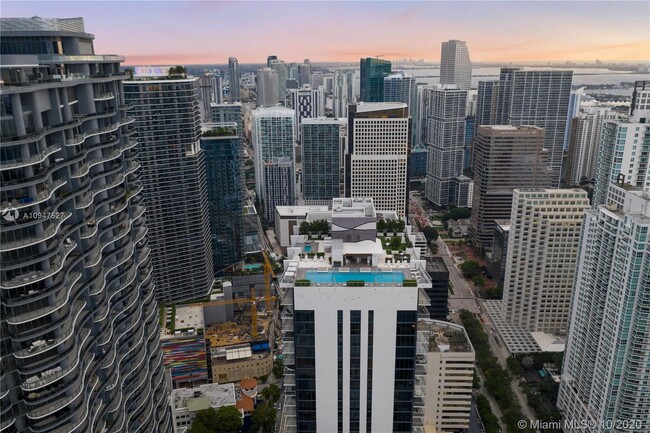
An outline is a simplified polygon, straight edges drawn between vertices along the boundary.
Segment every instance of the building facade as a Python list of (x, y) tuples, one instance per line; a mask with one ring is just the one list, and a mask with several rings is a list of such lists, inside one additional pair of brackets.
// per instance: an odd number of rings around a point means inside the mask
[(325, 97), (322, 89), (314, 89), (310, 87), (306, 87), (299, 89), (291, 90), (291, 102), (295, 115), (295, 124), (300, 138), (300, 125), (303, 119), (320, 117), (325, 115)]
[(201, 147), (205, 155), (206, 178), (208, 187), (213, 265), (215, 276), (227, 267), (239, 262), (244, 257), (244, 232), (243, 221), (245, 186), (244, 181), (243, 158), (243, 150), (241, 141), (234, 122), (229, 124), (209, 124), (201, 139)]
[(445, 207), (452, 203), (454, 194), (453, 195), (452, 179), (463, 174), (463, 164), (465, 141), (465, 124), (467, 91), (440, 87), (431, 92), (429, 102), (428, 135), (427, 139), (428, 147), (427, 174), (425, 194), (428, 200), (438, 207)]
[(407, 112), (407, 105), (403, 103), (359, 103), (361, 104), (348, 106), (348, 144), (345, 157), (345, 189), (347, 197), (372, 197), (378, 209), (396, 211), (401, 218), (405, 215), (408, 197), (407, 188), (407, 170), (409, 151), (410, 122)]
[[(404, 432), (422, 431), (423, 425), (424, 397), (426, 389), (426, 369), (424, 365), (428, 335), (417, 330), (419, 316), (428, 317), (425, 289), (431, 284), (422, 261), (411, 260), (409, 267), (401, 266), (387, 257), (378, 240), (368, 238), (377, 217), (373, 209), (347, 214), (345, 202), (358, 199), (343, 199), (340, 206), (334, 205), (333, 224), (345, 229), (337, 234), (332, 233), (331, 249), (326, 250), (324, 242), (312, 241), (308, 250), (322, 256), (319, 260), (304, 256), (306, 243), (298, 242), (288, 249), (284, 272), (280, 279), (280, 294), (282, 299), (283, 347), (285, 367), (284, 392), (284, 414), (279, 431), (308, 433), (341, 431)], [(349, 263), (353, 268), (341, 268), (342, 263)], [(358, 234), (359, 241), (345, 241), (346, 236), (354, 240)]]
[(257, 107), (269, 107), (278, 105), (279, 99), (278, 75), (272, 68), (262, 68), (257, 71), (255, 81), (256, 81), (257, 103)]
[(264, 161), (263, 173), (264, 191), (264, 210), (266, 220), (270, 223), (274, 222), (276, 206), (290, 206), (295, 204), (295, 165), (293, 160), (289, 157), (274, 157)]
[[(276, 204), (268, 206), (264, 205), (264, 211), (268, 221), (273, 221), (275, 212), (273, 206), (277, 205), (288, 200), (287, 191), (283, 192), (271, 185), (267, 188), (266, 183), (266, 163), (275, 158), (289, 158), (291, 164), (295, 167), (295, 145), (296, 133), (294, 111), (290, 109), (281, 107), (255, 109), (252, 114), (253, 120), (252, 132), (253, 138), (253, 146), (255, 153), (255, 169), (256, 191), (258, 199), (262, 202), (268, 200)], [(279, 191), (284, 198), (277, 200), (273, 197), (267, 197), (267, 191)], [(296, 192), (292, 185), (291, 193)], [(275, 174), (281, 174), (275, 170)], [(291, 200), (288, 204), (294, 204)], [(268, 212), (273, 212), (269, 216)]]
[(608, 205), (587, 211), (582, 230), (570, 317), (569, 332), (562, 370), (558, 406), (566, 420), (586, 420), (592, 427), (586, 429), (564, 427), (568, 433), (587, 431), (591, 433), (619, 432), (640, 433), (650, 431), (650, 396), (648, 392), (650, 353), (648, 345), (650, 330), (648, 326), (648, 300), (650, 296), (650, 200), (647, 193), (632, 187), (612, 184), (609, 188)]
[(607, 109), (595, 109), (587, 113), (580, 113), (571, 120), (568, 141), (568, 151), (565, 166), (564, 183), (567, 185), (577, 185), (583, 182), (588, 182), (595, 178), (595, 170), (602, 137), (603, 123), (608, 120), (614, 120), (615, 114)]
[(229, 89), (230, 101), (231, 103), (240, 101), (240, 75), (238, 61), (236, 57), (230, 57), (228, 61), (229, 83)]
[(543, 148), (544, 140), (544, 129), (531, 126), (502, 126), (479, 126), (474, 143), (474, 183), (470, 233), (470, 237), (476, 246), (490, 248), (493, 237), (495, 220), (510, 218), (512, 203), (512, 191), (516, 188), (550, 188), (550, 172), (548, 168), (548, 152)]
[(217, 104), (211, 104), (211, 123), (219, 124), (230, 123), (236, 123), (237, 127), (237, 131), (240, 137), (245, 136), (244, 126), (244, 122), (241, 103), (233, 103)]
[(302, 195), (305, 200), (329, 200), (344, 195), (343, 174), (343, 157), (347, 136), (347, 124), (346, 119), (316, 118), (312, 119), (304, 119), (300, 126), (301, 134), (302, 160)]
[(34, 431), (62, 431), (169, 432), (171, 428), (160, 346), (158, 320), (140, 164), (133, 120), (125, 103), (122, 81), (127, 77), (120, 70), (121, 56), (96, 54), (93, 45), (94, 36), (86, 32), (83, 19), (0, 18), (2, 132), (0, 143), (0, 198), (2, 213), (0, 228), (1, 333), (0, 430), (8, 433)]
[(502, 68), (500, 73), (499, 92), (499, 100), (497, 106), (497, 123), (519, 126), (533, 125), (544, 129), (544, 146), (549, 152), (549, 165), (552, 170), (553, 187), (559, 186), (561, 177), (562, 162), (564, 150), (564, 139), (573, 71), (526, 70)]
[(472, 405), (473, 383), (475, 364), (475, 353), (465, 330), (462, 326), (445, 321), (429, 320), (421, 320), (418, 324), (418, 331), (429, 335), (427, 359), (426, 396), (424, 414), (425, 432), (432, 428), (437, 432), (460, 432), (469, 430), (470, 416)]
[(384, 78), (384, 91), (383, 102), (400, 102), (408, 104), (408, 113), (414, 113), (415, 97), (415, 88), (414, 90), (415, 81), (413, 77), (409, 77), (405, 72), (401, 71), (396, 73), (392, 73)]
[(287, 89), (286, 84), (288, 77), (288, 72), (286, 63), (283, 61), (275, 59), (269, 61), (268, 67), (275, 71), (277, 75), (278, 79), (278, 100), (281, 102), (286, 99), (286, 95)]
[(622, 182), (650, 192), (650, 167), (648, 163), (648, 156), (650, 149), (650, 89), (646, 90), (635, 90), (633, 94), (634, 103), (631, 108), (630, 115), (627, 120), (621, 120), (605, 121), (602, 130), (602, 138), (598, 153), (598, 159), (596, 167), (596, 182), (592, 204), (595, 209), (598, 205), (606, 204), (606, 200), (609, 184), (613, 182)]
[[(133, 80), (124, 81), (125, 101), (133, 105), (131, 113), (136, 120), (139, 160), (142, 165), (143, 194), (147, 208), (153, 264), (156, 271), (154, 275), (158, 298), (167, 301), (174, 301), (194, 299), (207, 295), (212, 288), (213, 274), (209, 210), (205, 166), (205, 156), (200, 146), (201, 124), (196, 77), (140, 76), (136, 74)], [(187, 266), (187, 257), (192, 257), (192, 267)]]
[(468, 49), (465, 41), (453, 40), (442, 43), (441, 53), (440, 76), (440, 84), (456, 85), (458, 89), (467, 90), (471, 89), (471, 82), (472, 66)]
[(531, 332), (541, 332), (557, 335), (566, 335), (570, 303), (575, 272), (581, 225), (585, 209), (590, 206), (586, 191), (579, 189), (515, 189), (513, 193), (505, 276), (503, 288), (503, 317), (513, 325)]
[(375, 58), (365, 58), (360, 60), (360, 101), (367, 102), (383, 102), (384, 92), (384, 78), (388, 76), (391, 72), (391, 62)]

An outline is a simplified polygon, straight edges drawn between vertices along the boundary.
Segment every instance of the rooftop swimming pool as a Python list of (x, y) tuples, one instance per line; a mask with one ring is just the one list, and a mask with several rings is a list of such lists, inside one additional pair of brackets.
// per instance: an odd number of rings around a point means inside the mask
[(312, 248), (310, 245), (305, 245), (303, 248), (304, 252), (309, 253), (311, 252)]
[(350, 281), (363, 281), (367, 283), (402, 283), (405, 279), (404, 273), (401, 271), (395, 271), (385, 272), (374, 270), (367, 272), (354, 271), (346, 272), (331, 271), (325, 272), (320, 272), (313, 270), (307, 270), (304, 278), (314, 283), (344, 283)]

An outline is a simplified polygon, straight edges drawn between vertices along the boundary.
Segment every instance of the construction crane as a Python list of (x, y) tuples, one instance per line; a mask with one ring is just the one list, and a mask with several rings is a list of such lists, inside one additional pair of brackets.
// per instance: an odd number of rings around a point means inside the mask
[(265, 307), (267, 312), (271, 311), (271, 283), (275, 276), (273, 269), (271, 265), (266, 251), (263, 249), (262, 253), (264, 260), (264, 268), (265, 290), (266, 288), (265, 297), (266, 302)]
[(257, 323), (257, 303), (262, 300), (264, 300), (268, 306), (272, 300), (273, 302), (277, 297), (268, 295), (265, 297), (256, 298), (255, 293), (255, 289), (254, 286), (251, 290), (251, 297), (247, 298), (227, 300), (223, 300), (211, 301), (202, 303), (202, 307), (206, 307), (224, 305), (240, 304), (251, 303), (251, 323), (252, 329), (251, 333), (253, 338), (258, 338)]

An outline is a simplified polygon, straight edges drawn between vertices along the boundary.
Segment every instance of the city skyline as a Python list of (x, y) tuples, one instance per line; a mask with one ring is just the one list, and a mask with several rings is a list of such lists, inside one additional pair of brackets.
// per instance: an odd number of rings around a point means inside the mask
[[(440, 57), (440, 42), (450, 39), (465, 40), (472, 49), (472, 59), (476, 62), (531, 61), (650, 61), (650, 23), (646, 18), (650, 13), (650, 5), (644, 2), (588, 2), (582, 1), (528, 2), (494, 1), (468, 2), (306, 2), (297, 7), (295, 2), (260, 2), (253, 8), (249, 2), (192, 1), (162, 1), (154, 3), (150, 1), (124, 3), (124, 7), (107, 6), (105, 2), (28, 2), (4, 1), (3, 16), (83, 17), (97, 40), (96, 50), (126, 56), (125, 65), (146, 64), (203, 64), (226, 63), (229, 56), (236, 56), (241, 63), (263, 63), (269, 53), (285, 60), (298, 62), (307, 56), (315, 62), (337, 61), (357, 61), (361, 57), (382, 55), (385, 59), (410, 58), (437, 61)], [(337, 22), (337, 31), (328, 26), (313, 27), (312, 20), (300, 19), (306, 16), (316, 16), (324, 22)], [(280, 32), (271, 13), (292, 24), (292, 32)], [(222, 35), (233, 35), (214, 43), (214, 24)], [(356, 44), (351, 48), (348, 37), (355, 34)], [(173, 31), (184, 27), (191, 28), (191, 32)], [(367, 18), (360, 23), (359, 16)], [(397, 31), (386, 32), (391, 27)], [(121, 27), (116, 31), (115, 23)]]

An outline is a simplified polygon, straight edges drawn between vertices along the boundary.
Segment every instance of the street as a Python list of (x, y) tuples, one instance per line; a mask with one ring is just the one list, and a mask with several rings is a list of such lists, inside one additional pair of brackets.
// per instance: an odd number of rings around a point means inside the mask
[[(441, 257), (449, 271), (449, 280), (453, 289), (453, 295), (450, 291), (448, 302), (451, 320), (462, 325), (458, 312), (463, 309), (476, 313), (483, 326), (485, 332), (488, 336), (490, 347), (504, 369), (508, 370), (506, 360), (509, 355), (503, 344), (497, 344), (494, 338), (491, 322), (474, 291), (462, 274), (458, 266), (456, 259), (451, 253), (443, 239), (439, 237), (436, 241), (438, 248), (437, 256)], [(410, 196), (410, 208), (411, 218), (416, 219), (422, 226), (432, 226), (429, 213), (423, 207), (420, 196)], [(511, 385), (513, 391), (520, 403), (523, 415), (528, 420), (537, 419), (529, 407), (525, 396), (515, 381)], [(499, 418), (502, 429), (505, 433), (505, 427), (501, 422), (501, 413), (493, 397), (484, 390), (483, 393), (489, 400), (493, 411)], [(483, 384), (485, 378), (480, 370), (480, 376)]]

